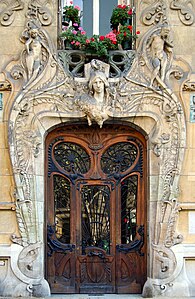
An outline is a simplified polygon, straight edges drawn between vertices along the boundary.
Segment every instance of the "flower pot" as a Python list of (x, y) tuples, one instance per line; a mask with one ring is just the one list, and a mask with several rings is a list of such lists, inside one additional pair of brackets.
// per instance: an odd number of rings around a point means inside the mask
[(131, 25), (131, 19), (130, 18), (126, 18), (122, 20), (121, 20), (120, 24), (124, 26), (125, 25)]
[(117, 24), (111, 24), (111, 26), (112, 30), (117, 32), (118, 30), (119, 23)]
[(68, 18), (64, 15), (63, 14), (62, 21), (62, 25), (64, 26), (68, 26), (70, 22), (70, 19)]
[(69, 40), (64, 40), (64, 49), (69, 50), (73, 49), (72, 48), (72, 46)]
[(132, 48), (132, 40), (126, 40), (122, 42), (122, 49), (125, 50), (131, 50)]

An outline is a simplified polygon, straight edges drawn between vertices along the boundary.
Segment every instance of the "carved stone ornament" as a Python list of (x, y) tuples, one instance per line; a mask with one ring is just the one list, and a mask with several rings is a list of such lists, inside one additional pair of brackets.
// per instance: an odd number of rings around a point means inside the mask
[(144, 9), (143, 10), (141, 15), (141, 19), (144, 25), (148, 25), (146, 26), (153, 25), (157, 25), (155, 24), (163, 23), (167, 21), (166, 10), (166, 4), (161, 0), (157, 0), (155, 1), (154, 1)]
[(183, 91), (193, 91), (194, 93), (195, 89), (195, 82), (189, 81), (189, 80), (185, 82), (183, 86)]
[(194, 24), (195, 19), (194, 2), (193, 0), (183, 0), (181, 1), (177, 0), (173, 0), (172, 2), (171, 0), (170, 7), (173, 11), (174, 10), (178, 11), (179, 18), (181, 22), (185, 25), (189, 26), (193, 24)]
[(29, 4), (28, 9), (27, 17), (35, 19), (40, 21), (39, 22), (44, 26), (47, 26), (51, 24), (52, 22), (51, 7), (52, 1), (44, 0), (31, 0), (31, 3)]
[[(12, 236), (12, 240), (20, 245), (29, 248), (29, 252), (33, 253), (32, 258), (28, 261), (28, 250), (19, 256), (19, 262), (18, 266), (25, 277), (44, 277), (43, 263), (44, 257), (42, 245), (39, 251), (35, 244), (44, 244), (43, 227), (44, 215), (44, 139), (46, 134), (53, 127), (66, 122), (82, 120), (90, 125), (94, 122), (99, 124), (100, 128), (108, 121), (115, 121), (138, 125), (137, 120), (142, 119), (152, 119), (152, 125), (147, 128), (144, 127), (144, 120), (139, 126), (147, 132), (149, 145), (153, 152), (149, 150), (151, 165), (157, 158), (158, 175), (155, 180), (155, 185), (149, 176), (150, 196), (156, 200), (156, 208), (149, 213), (156, 216), (150, 226), (151, 240), (154, 245), (150, 248), (151, 256), (151, 265), (157, 269), (146, 283), (145, 291), (149, 285), (155, 294), (164, 294), (172, 282), (172, 277), (177, 264), (172, 247), (182, 241), (182, 237), (176, 232), (176, 223), (179, 206), (178, 202), (179, 190), (178, 184), (182, 166), (186, 137), (185, 119), (182, 106), (180, 102), (181, 95), (177, 93), (185, 80), (190, 68), (186, 63), (178, 59), (174, 59), (173, 51), (174, 47), (170, 37), (170, 28), (164, 25), (156, 26), (149, 30), (141, 40), (137, 53), (131, 68), (127, 74), (120, 78), (109, 78), (109, 65), (98, 60), (94, 60), (85, 66), (85, 78), (74, 77), (63, 69), (57, 58), (49, 37), (37, 19), (29, 19), (21, 39), (24, 44), (24, 48), (19, 61), (15, 62), (15, 68), (12, 63), (5, 71), (12, 85), (16, 95), (9, 119), (9, 146), (16, 187), (15, 197), (16, 203), (16, 213), (21, 237)], [(39, 259), (41, 266), (37, 269), (34, 265)], [(180, 72), (180, 76), (174, 76), (176, 70)], [(31, 291), (35, 292), (32, 286)]]
[(15, 12), (24, 8), (24, 1), (20, 0), (7, 0), (5, 1), (0, 1), (0, 21), (1, 25), (6, 26), (8, 26), (12, 24), (14, 20), (15, 16)]
[(11, 84), (7, 81), (0, 81), (0, 91), (10, 91), (11, 89)]

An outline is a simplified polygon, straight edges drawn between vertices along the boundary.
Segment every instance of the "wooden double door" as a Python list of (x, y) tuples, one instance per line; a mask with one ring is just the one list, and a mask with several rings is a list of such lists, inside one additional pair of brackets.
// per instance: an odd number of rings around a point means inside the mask
[(46, 276), (51, 288), (51, 293), (86, 293), (90, 294), (113, 293), (141, 293), (146, 277), (146, 201), (145, 192), (146, 170), (146, 145), (144, 137), (139, 133), (127, 126), (105, 125), (101, 130), (96, 126), (88, 127), (81, 125), (73, 125), (57, 128), (46, 137), (46, 212), (47, 234), (46, 263)]

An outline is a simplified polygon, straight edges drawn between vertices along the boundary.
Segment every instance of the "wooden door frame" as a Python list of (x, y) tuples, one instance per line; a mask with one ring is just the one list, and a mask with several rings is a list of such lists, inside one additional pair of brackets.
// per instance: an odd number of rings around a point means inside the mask
[[(128, 137), (127, 136), (127, 135), (136, 137), (137, 142), (139, 139), (139, 143), (141, 140), (144, 149), (143, 154), (143, 160), (145, 164), (143, 165), (147, 165), (146, 160), (146, 155), (147, 147), (146, 143), (145, 138), (143, 135), (136, 131), (131, 128), (128, 127), (130, 132), (121, 134), (121, 136), (117, 137), (117, 134), (114, 138), (114, 140), (117, 140), (116, 143), (124, 141), (124, 136)], [(59, 131), (63, 131), (62, 127), (54, 129), (47, 137), (46, 140), (47, 147), (51, 141), (55, 139), (56, 134), (59, 134)], [(68, 136), (71, 134), (66, 132), (67, 133), (62, 132), (64, 133), (60, 133), (64, 136), (66, 136), (66, 141), (68, 142), (72, 142), (76, 141), (75, 137), (71, 136)], [(144, 180), (143, 185), (147, 186), (146, 185), (146, 167), (143, 167), (144, 175)], [(104, 148), (104, 152), (112, 143), (113, 145), (113, 139), (111, 139)], [(143, 199), (144, 198), (146, 198), (146, 187), (145, 189), (141, 191)], [(71, 221), (71, 228), (72, 234), (74, 230), (75, 231), (73, 228), (73, 221)], [(71, 239), (77, 243), (76, 236), (77, 235), (73, 235), (73, 239)], [(144, 211), (146, 211), (146, 207), (147, 205), (146, 201), (144, 201), (145, 207), (144, 206)], [(120, 215), (116, 213), (116, 217), (120, 220)], [(75, 205), (75, 201), (72, 201), (71, 205)], [(77, 227), (79, 226), (78, 222), (78, 218), (80, 217), (77, 217)], [(145, 218), (145, 228), (147, 221), (145, 216)], [(78, 209), (78, 207), (74, 206), (73, 209)], [(46, 160), (47, 162), (48, 155), (47, 153), (46, 156)], [(110, 130), (112, 131), (113, 126), (111, 127), (110, 125)], [(115, 208), (117, 208), (117, 203), (115, 203)], [(91, 181), (92, 186), (94, 183), (94, 181)], [(124, 128), (127, 129), (127, 127), (123, 125)], [(47, 173), (47, 165), (46, 167), (46, 175)], [(68, 128), (68, 125), (63, 128)], [(112, 228), (112, 235), (113, 233), (113, 226)], [(118, 236), (120, 234), (119, 230), (118, 232)], [(144, 247), (145, 245), (146, 247), (146, 241), (145, 243)], [(46, 204), (46, 208), (47, 210), (47, 206)], [(145, 252), (147, 251), (145, 248)], [(141, 215), (140, 218), (142, 218)], [(47, 191), (47, 186), (46, 189)], [(140, 210), (141, 212), (141, 207)]]

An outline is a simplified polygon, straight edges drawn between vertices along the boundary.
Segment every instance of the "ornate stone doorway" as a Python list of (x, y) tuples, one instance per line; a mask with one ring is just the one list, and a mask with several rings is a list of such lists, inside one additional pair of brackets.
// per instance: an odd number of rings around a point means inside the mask
[(142, 134), (127, 126), (106, 125), (101, 129), (96, 126), (89, 127), (82, 125), (68, 125), (53, 130), (46, 139), (46, 214), (48, 245), (46, 249), (47, 279), (53, 293), (141, 293), (146, 279), (146, 190), (145, 186), (146, 178), (146, 141)]

